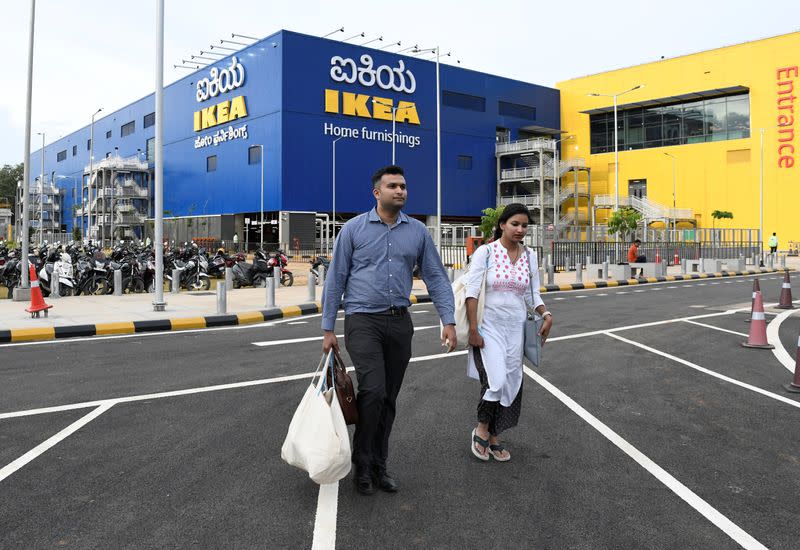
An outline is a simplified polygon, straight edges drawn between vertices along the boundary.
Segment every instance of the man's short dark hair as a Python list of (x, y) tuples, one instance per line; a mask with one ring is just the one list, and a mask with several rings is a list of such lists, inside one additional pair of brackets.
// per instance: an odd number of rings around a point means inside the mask
[(634, 239), (632, 242), (638, 245), (641, 244), (641, 240), (639, 239)]
[(400, 166), (394, 165), (389, 165), (378, 170), (374, 173), (371, 179), (372, 181), (373, 188), (379, 187), (381, 178), (386, 174), (393, 175), (404, 175), (404, 170)]

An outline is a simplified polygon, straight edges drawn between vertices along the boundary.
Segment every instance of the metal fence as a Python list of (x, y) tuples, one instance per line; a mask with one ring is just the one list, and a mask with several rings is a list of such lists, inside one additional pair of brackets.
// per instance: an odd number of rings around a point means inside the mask
[[(674, 257), (677, 253), (679, 260), (705, 258), (722, 259), (750, 258), (761, 253), (757, 243), (751, 244), (736, 242), (706, 242), (702, 243), (682, 242), (641, 242), (638, 253), (645, 256), (648, 262), (654, 262), (656, 254), (670, 265), (674, 265)], [(630, 243), (598, 242), (552, 242), (550, 254), (556, 271), (573, 270), (577, 263), (585, 265), (588, 257), (591, 263), (602, 263), (608, 259), (613, 263), (627, 263), (627, 253)]]

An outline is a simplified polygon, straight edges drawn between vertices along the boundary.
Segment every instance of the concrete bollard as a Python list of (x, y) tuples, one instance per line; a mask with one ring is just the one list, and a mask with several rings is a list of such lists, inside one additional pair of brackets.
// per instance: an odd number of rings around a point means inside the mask
[(699, 264), (700, 271), (701, 273), (705, 273), (705, 268), (703, 258), (699, 258)]
[(309, 272), (308, 276), (307, 287), (308, 292), (307, 297), (307, 302), (312, 302), (316, 301), (316, 279), (313, 273)]
[(179, 269), (173, 269), (172, 274), (171, 289), (171, 293), (178, 294), (180, 289), (180, 273), (181, 273)]
[(227, 290), (233, 289), (233, 272), (231, 267), (226, 267), (225, 270), (225, 274), (224, 279), (226, 291)]
[(602, 263), (602, 276), (603, 280), (607, 280), (609, 276), (609, 262), (608, 260)]
[(681, 268), (681, 274), (684, 275), (687, 273), (687, 259), (684, 258), (680, 260)]
[(774, 253), (771, 253), (768, 258), (768, 265), (769, 269), (774, 269), (774, 265), (775, 255)]
[(451, 284), (454, 282), (455, 275), (454, 274), (454, 269), (451, 267), (447, 267), (446, 270), (447, 275), (448, 279)]
[[(782, 268), (786, 268), (786, 256), (785, 254), (780, 256), (780, 267)], [(53, 282), (57, 284), (57, 281), (55, 281)]]
[(582, 265), (587, 266), (592, 263), (593, 263), (592, 260), (591, 256), (587, 255), (585, 259), (586, 260), (584, 264)]
[(612, 256), (608, 255), (606, 257), (606, 264), (607, 262), (610, 266), (611, 261), (611, 257)]
[(583, 266), (579, 263), (575, 265), (576, 279), (575, 283), (582, 283), (582, 270)]
[(325, 267), (324, 265), (320, 265), (318, 269), (318, 283), (320, 286), (324, 286), (326, 273)]
[(554, 285), (555, 283), (555, 270), (554, 266), (551, 262), (547, 268), (547, 285)]
[(57, 299), (61, 297), (60, 292), (60, 286), (58, 274), (54, 271), (51, 276), (52, 277), (51, 282), (51, 291), (49, 297), (53, 299)]
[(227, 286), (224, 281), (220, 281), (217, 285), (216, 292), (217, 302), (217, 314), (227, 314), (227, 295), (226, 290)]
[(113, 279), (113, 294), (116, 296), (122, 296), (123, 292), (122, 283), (122, 274), (121, 270), (117, 269), (118, 270), (114, 270)]
[(276, 286), (274, 277), (268, 277), (265, 279), (266, 295), (266, 308), (275, 308), (275, 290)]

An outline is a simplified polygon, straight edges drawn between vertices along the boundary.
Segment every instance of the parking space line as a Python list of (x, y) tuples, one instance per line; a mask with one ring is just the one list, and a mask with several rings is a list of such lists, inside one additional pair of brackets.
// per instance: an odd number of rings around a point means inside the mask
[(335, 548), (337, 515), (338, 509), (338, 492), (339, 482), (320, 485), (314, 527), (312, 546), (312, 550), (329, 550)]
[(625, 338), (611, 332), (607, 332), (608, 336), (682, 364), (703, 373), (762, 395), (800, 409), (800, 402), (792, 400), (777, 394), (772, 393), (762, 389), (718, 373), (681, 358), (656, 349), (646, 345)]
[[(777, 315), (767, 326), (767, 341), (775, 347), (772, 351), (774, 355), (781, 363), (785, 367), (794, 374), (795, 368), (795, 360), (784, 347), (779, 336), (779, 330), (781, 325), (784, 320), (793, 314), (796, 310), (787, 310)], [(797, 342), (800, 344), (800, 340)]]
[(686, 323), (688, 323), (708, 328), (744, 337), (748, 337), (748, 334), (735, 331), (716, 326), (698, 322), (691, 320), (685, 320)]
[(36, 458), (111, 408), (115, 404), (111, 402), (107, 402), (102, 404), (89, 413), (79, 419), (21, 456), (1, 469), (0, 470), (0, 482), (17, 471)]
[(766, 549), (766, 547), (721, 513), (665, 470), (572, 399), (525, 365), (525, 373), (606, 438), (651, 474), (659, 481), (741, 546), (747, 549)]

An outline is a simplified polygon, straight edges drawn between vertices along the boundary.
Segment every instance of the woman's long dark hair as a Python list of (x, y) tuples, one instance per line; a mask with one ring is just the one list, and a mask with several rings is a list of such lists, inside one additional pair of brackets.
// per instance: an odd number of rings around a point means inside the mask
[(530, 224), (531, 220), (529, 211), (527, 207), (519, 203), (512, 203), (505, 206), (499, 218), (495, 227), (493, 240), (496, 241), (500, 239), (502, 235), (502, 230), (500, 226), (501, 223), (505, 223), (512, 217), (519, 214), (523, 214), (527, 216)]

